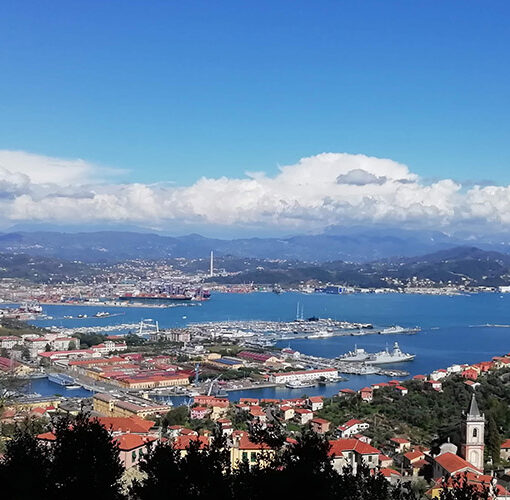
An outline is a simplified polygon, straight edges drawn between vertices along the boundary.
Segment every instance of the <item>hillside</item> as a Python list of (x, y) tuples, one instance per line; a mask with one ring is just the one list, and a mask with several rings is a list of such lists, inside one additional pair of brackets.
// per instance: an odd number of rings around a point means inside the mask
[(459, 237), (449, 236), (439, 232), (385, 229), (352, 228), (339, 230), (331, 229), (323, 234), (273, 238), (240, 238), (231, 240), (208, 238), (195, 234), (176, 237), (157, 234), (122, 231), (106, 231), (67, 233), (51, 231), (21, 231), (0, 234), (0, 253), (20, 253), (29, 255), (87, 262), (118, 262), (131, 259), (157, 260), (181, 257), (191, 259), (208, 257), (212, 249), (217, 256), (232, 256), (241, 258), (298, 260), (309, 262), (345, 261), (350, 262), (368, 262), (397, 257), (410, 257), (447, 250), (453, 247), (470, 245), (486, 250), (506, 250), (505, 235), (494, 241), (478, 240), (474, 243), (471, 236)]
[(14, 278), (25, 279), (29, 281), (42, 283), (53, 282), (67, 282), (87, 280), (97, 272), (92, 266), (80, 263), (71, 262), (60, 259), (32, 256), (24, 254), (10, 254), (0, 254), (0, 278)]
[(224, 283), (278, 283), (284, 285), (291, 285), (310, 280), (362, 287), (395, 287), (416, 281), (431, 282), (430, 284), (464, 284), (472, 286), (498, 286), (510, 284), (510, 256), (496, 252), (486, 251), (472, 247), (459, 247), (418, 257), (399, 259), (389, 259), (362, 264), (348, 263), (341, 261), (328, 262), (314, 265), (297, 265), (290, 269), (265, 269), (251, 270), (232, 276), (214, 280)]

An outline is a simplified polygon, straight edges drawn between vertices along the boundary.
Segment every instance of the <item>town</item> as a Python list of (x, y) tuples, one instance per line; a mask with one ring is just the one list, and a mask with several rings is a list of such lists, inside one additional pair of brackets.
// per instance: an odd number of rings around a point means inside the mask
[[(341, 472), (348, 466), (355, 474), (357, 467), (365, 466), (385, 477), (390, 483), (417, 482), (431, 499), (439, 496), (444, 479), (468, 472), (468, 483), (489, 486), (497, 499), (508, 496), (505, 465), (510, 457), (510, 439), (501, 439), (497, 453), (485, 451), (486, 420), (477, 400), (478, 389), (489, 376), (505, 377), (510, 368), (510, 354), (470, 365), (452, 365), (428, 374), (376, 383), (356, 391), (344, 388), (331, 398), (304, 395), (307, 388), (340, 380), (340, 373), (347, 373), (352, 363), (339, 362), (321, 365), (320, 359), (307, 356), (289, 348), (277, 349), (245, 345), (235, 337), (199, 334), (194, 341), (187, 329), (153, 330), (147, 335), (67, 334), (39, 329), (14, 320), (3, 320), (10, 333), (0, 337), (0, 368), (4, 382), (17, 379), (25, 383), (44, 376), (66, 388), (84, 388), (92, 392), (90, 397), (41, 396), (14, 391), (1, 408), (2, 438), (5, 444), (14, 425), (27, 419), (38, 421), (38, 439), (50, 443), (55, 439), (51, 424), (58, 414), (75, 415), (87, 408), (89, 418), (96, 418), (110, 430), (119, 447), (120, 458), (131, 478), (150, 443), (166, 439), (184, 454), (193, 439), (208, 444), (215, 425), (228, 437), (232, 467), (243, 461), (256, 464), (258, 454), (267, 451), (267, 444), (252, 442), (249, 431), (254, 426), (278, 426), (290, 440), (308, 429), (326, 437), (330, 445), (330, 459), (336, 471)], [(454, 421), (460, 419), (459, 442), (437, 443), (438, 433), (422, 434), (412, 426), (396, 425), (382, 433), (382, 424), (369, 409), (373, 407), (401, 404), (417, 395), (431, 398), (461, 384), (468, 403), (463, 413), (451, 416)], [(235, 397), (235, 391), (280, 386), (299, 389), (302, 396), (283, 399)], [(181, 397), (182, 403), (172, 406), (172, 397)], [(397, 375), (405, 376), (407, 372), (396, 371)]]

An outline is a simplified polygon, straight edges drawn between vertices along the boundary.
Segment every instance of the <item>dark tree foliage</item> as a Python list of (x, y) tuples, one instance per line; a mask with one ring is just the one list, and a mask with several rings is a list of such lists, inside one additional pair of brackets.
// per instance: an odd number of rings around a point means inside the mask
[(164, 443), (159, 443), (150, 449), (146, 457), (140, 464), (140, 470), (145, 475), (145, 479), (134, 482), (131, 488), (131, 493), (133, 498), (141, 500), (153, 500), (175, 496), (175, 498), (181, 498), (183, 492), (180, 468), (181, 467), (179, 451), (175, 450), (172, 446)]
[(452, 483), (450, 488), (445, 481), (440, 496), (440, 500), (487, 500), (490, 498), (495, 498), (491, 495), (489, 486), (478, 487), (467, 483), (467, 476), (464, 474), (452, 478)]
[(106, 335), (99, 333), (76, 333), (75, 335), (80, 341), (80, 348), (87, 348), (99, 344), (103, 343), (106, 339)]
[(162, 421), (164, 428), (174, 425), (185, 425), (188, 419), (188, 414), (189, 414), (187, 406), (179, 406), (170, 410), (169, 410), (165, 416)]
[(0, 465), (0, 483), (2, 487), (2, 498), (22, 500), (36, 498), (41, 498), (48, 480), (50, 465), (50, 455), (47, 446), (36, 439), (29, 426), (22, 426), (17, 429), (12, 440), (7, 441), (5, 453)]
[(488, 415), (487, 422), (486, 450), (487, 454), (492, 460), (495, 464), (499, 463), (500, 459), (500, 448), (502, 441), (494, 416), (491, 414)]
[(118, 446), (113, 442), (110, 432), (96, 420), (92, 420), (85, 414), (81, 413), (72, 421), (66, 417), (57, 421), (55, 429), (56, 440), (52, 447), (52, 460), (49, 485), (52, 500), (66, 500), (81, 495), (86, 498), (108, 498), (113, 500), (121, 497), (119, 490), (119, 482), (124, 470), (119, 457)]
[(191, 441), (186, 454), (182, 456), (168, 444), (159, 444), (152, 448), (140, 465), (140, 470), (147, 475), (145, 479), (135, 482), (131, 488), (130, 495), (137, 500), (153, 500), (170, 497), (182, 499), (227, 499), (232, 498), (230, 462), (230, 454), (226, 438), (217, 428), (213, 434), (211, 444), (205, 446), (198, 440)]
[[(219, 432), (215, 433), (210, 446), (200, 446), (198, 441), (190, 444), (186, 454), (182, 457), (167, 444), (158, 444), (149, 454), (141, 465), (141, 470), (146, 474), (146, 478), (134, 484), (130, 493), (135, 500), (154, 500), (172, 495), (176, 498), (190, 499), (194, 498), (232, 500), (240, 498), (247, 500), (266, 500), (270, 498), (310, 498), (350, 500), (413, 500), (417, 498), (408, 488), (392, 487), (384, 477), (370, 472), (368, 468), (361, 467), (356, 476), (347, 472), (342, 476), (333, 469), (329, 456), (329, 444), (324, 438), (310, 431), (305, 432), (292, 444), (283, 446), (283, 437), (277, 428), (270, 428), (267, 432), (259, 428), (254, 428), (251, 437), (253, 443), (271, 442), (273, 451), (266, 451), (259, 454), (255, 463), (244, 461), (231, 468), (227, 441)], [(279, 442), (280, 448), (275, 447)]]
[[(157, 500), (168, 498), (183, 500), (201, 499), (206, 500), (266, 500), (270, 498), (318, 498), (325, 500), (417, 500), (421, 497), (411, 489), (411, 484), (392, 486), (381, 474), (360, 465), (354, 475), (349, 469), (340, 474), (332, 467), (329, 454), (330, 446), (325, 438), (307, 430), (290, 443), (285, 440), (279, 427), (254, 428), (250, 439), (256, 444), (268, 444), (254, 461), (231, 465), (229, 442), (217, 427), (214, 431), (210, 444), (206, 446), (202, 440), (192, 440), (185, 453), (175, 449), (170, 442), (163, 442), (153, 446), (139, 464), (141, 478), (133, 482), (128, 493), (124, 493), (120, 482), (123, 471), (116, 446), (112, 441), (112, 436), (98, 421), (89, 419), (87, 415), (80, 414), (73, 421), (65, 417), (56, 423), (55, 434), (56, 440), (48, 445), (38, 441), (28, 427), (19, 430), (8, 444), (4, 458), (0, 462), (0, 479), (2, 486), (2, 498), (21, 500), (36, 498), (58, 500), (70, 499), (113, 500)], [(441, 500), (488, 500), (489, 490), (470, 486), (461, 478), (454, 478), (452, 490), (445, 483), (441, 496)]]

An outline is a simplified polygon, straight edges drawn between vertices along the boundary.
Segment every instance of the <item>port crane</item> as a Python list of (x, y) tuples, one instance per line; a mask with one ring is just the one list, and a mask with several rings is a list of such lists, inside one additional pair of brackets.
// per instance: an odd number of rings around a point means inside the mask
[(211, 381), (209, 387), (207, 394), (207, 396), (210, 396), (212, 392), (213, 386), (214, 386), (216, 381), (220, 378), (221, 375), (219, 375)]

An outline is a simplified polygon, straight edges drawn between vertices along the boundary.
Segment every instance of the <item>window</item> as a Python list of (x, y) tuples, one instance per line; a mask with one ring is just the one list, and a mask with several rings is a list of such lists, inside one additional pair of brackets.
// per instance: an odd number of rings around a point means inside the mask
[(476, 428), (473, 429), (473, 435), (472, 433), (473, 438), (476, 438), (478, 435), (478, 429)]
[(248, 459), (248, 453), (246, 452), (242, 452), (242, 459), (243, 461), (247, 461)]
[(131, 457), (133, 462), (137, 461), (136, 460), (136, 450), (135, 450), (131, 452), (133, 453), (132, 454)]
[(257, 454), (254, 452), (252, 452), (250, 458), (252, 463), (256, 462), (257, 458)]

